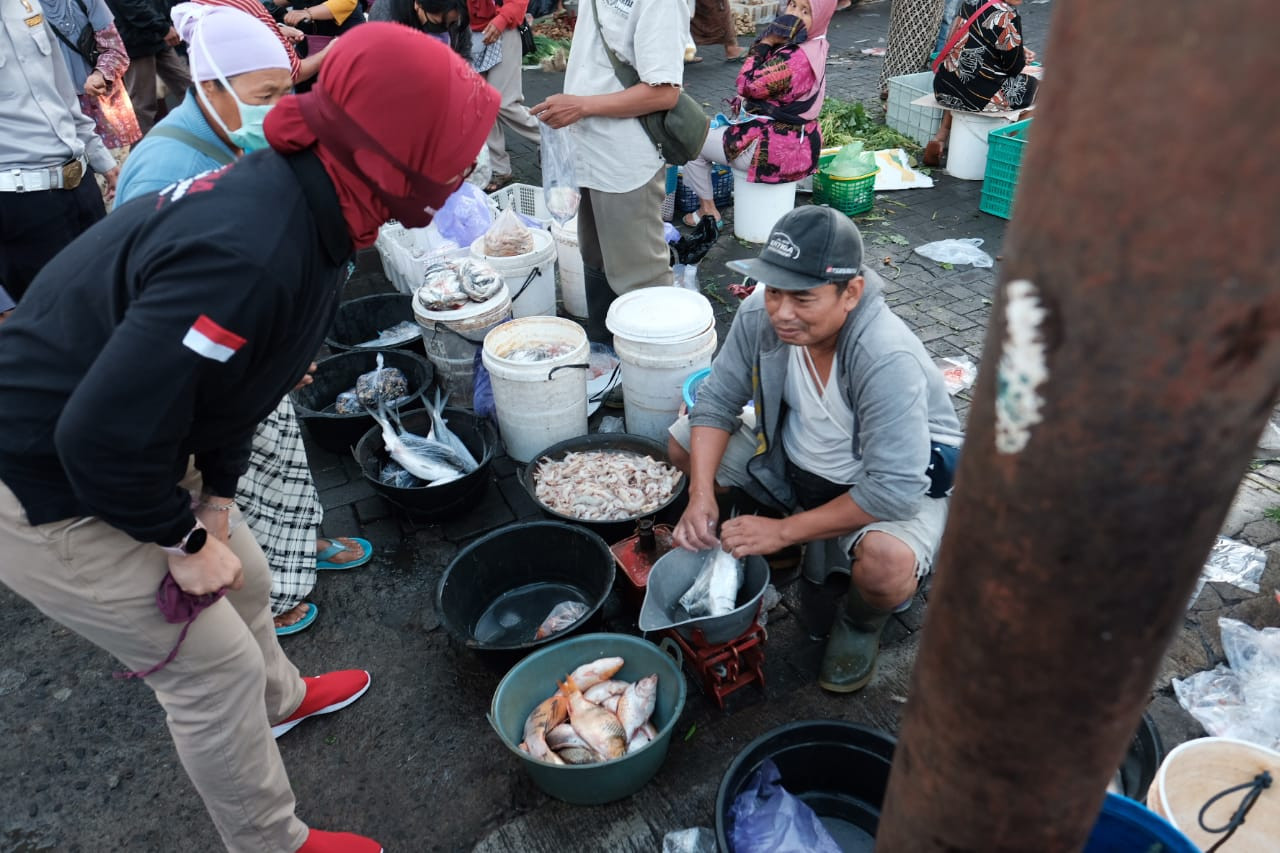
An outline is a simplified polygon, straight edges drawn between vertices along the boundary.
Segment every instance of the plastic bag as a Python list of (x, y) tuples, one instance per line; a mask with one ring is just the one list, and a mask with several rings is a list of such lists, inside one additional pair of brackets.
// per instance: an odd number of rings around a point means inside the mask
[(1259, 582), (1266, 568), (1267, 558), (1262, 550), (1242, 542), (1218, 536), (1203, 568), (1190, 602), (1194, 603), (1198, 598), (1206, 582), (1223, 582), (1252, 593), (1260, 592)]
[(841, 849), (832, 838), (810, 807), (783, 788), (777, 766), (770, 760), (766, 760), (748, 781), (746, 787), (735, 799), (730, 809), (729, 843), (733, 853), (841, 853)]
[(434, 218), (433, 221), (440, 235), (460, 246), (467, 246), (486, 233), (493, 221), (488, 199), (481, 188), (464, 182), (446, 201)]
[(1272, 749), (1280, 749), (1280, 628), (1255, 629), (1237, 619), (1219, 618), (1219, 624), (1227, 665), (1219, 664), (1214, 670), (1199, 672), (1186, 679), (1173, 679), (1173, 688), (1179, 702), (1212, 736), (1237, 738)]
[(363, 413), (364, 408), (354, 390), (349, 390), (340, 393), (337, 397), (334, 406), (334, 410), (336, 414), (346, 415)]
[(669, 832), (665, 835), (663, 841), (662, 853), (716, 853), (717, 847), (715, 834), (711, 829), (700, 827)]
[(486, 255), (492, 257), (513, 257), (534, 251), (534, 242), (532, 233), (520, 220), (512, 209), (508, 208), (500, 213), (490, 228), (485, 232), (483, 246)]
[(824, 169), (825, 173), (834, 177), (854, 178), (869, 175), (877, 170), (874, 153), (863, 150), (863, 142), (855, 140), (843, 146), (828, 166)]
[(481, 146), (479, 153), (475, 161), (475, 168), (470, 176), (466, 177), (466, 182), (482, 189), (490, 183), (492, 176), (492, 167), (487, 144)]
[(962, 238), (937, 241), (915, 247), (914, 252), (939, 263), (956, 265), (963, 264), (971, 264), (977, 268), (990, 268), (994, 266), (994, 260), (989, 254), (979, 248), (984, 242), (982, 238)]
[(549, 212), (562, 226), (578, 214), (580, 194), (575, 175), (575, 162), (576, 154), (573, 139), (568, 128), (556, 129), (540, 122), (541, 148), (541, 160), (544, 197)]
[(392, 406), (408, 395), (408, 382), (401, 369), (384, 367), (384, 357), (380, 352), (376, 358), (377, 369), (358, 376), (355, 392), (360, 403), (367, 408), (376, 408), (381, 402)]
[(600, 433), (625, 433), (625, 422), (623, 417), (610, 415), (602, 418), (598, 431)]
[(700, 292), (698, 272), (698, 264), (676, 264), (673, 268), (673, 286), (689, 290), (696, 292)]
[(467, 302), (469, 297), (463, 290), (460, 271), (456, 265), (446, 260), (437, 260), (424, 269), (421, 284), (415, 289), (415, 300), (428, 310), (435, 311), (443, 311), (454, 310)]
[(936, 359), (935, 363), (942, 373), (949, 394), (953, 396), (971, 387), (977, 377), (977, 369), (971, 360), (963, 356), (949, 357)]
[(464, 294), (474, 302), (484, 302), (496, 295), (503, 288), (504, 280), (489, 264), (472, 260), (462, 260), (456, 264), (459, 273), (461, 288)]

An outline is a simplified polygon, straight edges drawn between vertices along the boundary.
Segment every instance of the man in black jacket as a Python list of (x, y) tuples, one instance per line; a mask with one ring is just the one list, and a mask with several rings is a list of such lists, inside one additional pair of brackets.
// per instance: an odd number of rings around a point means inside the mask
[(174, 49), (182, 42), (168, 16), (169, 3), (165, 0), (107, 0), (130, 59), (130, 65), (124, 76), (125, 85), (133, 105), (141, 131), (147, 134), (158, 118), (159, 102), (156, 82), (157, 74), (173, 94), (181, 99), (191, 83), (187, 62)]

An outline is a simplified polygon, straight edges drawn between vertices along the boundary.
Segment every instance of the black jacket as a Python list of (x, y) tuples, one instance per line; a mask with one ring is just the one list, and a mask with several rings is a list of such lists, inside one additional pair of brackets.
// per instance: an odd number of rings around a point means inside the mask
[(136, 59), (155, 55), (165, 47), (164, 38), (173, 24), (169, 16), (170, 3), (166, 0), (107, 0), (107, 4), (114, 16), (116, 25), (130, 57)]
[(18, 496), (32, 525), (94, 515), (141, 541), (175, 544), (194, 524), (189, 495), (177, 486), (192, 456), (210, 492), (231, 497), (246, 466), (253, 429), (302, 377), (332, 321), (351, 257), (351, 244), (333, 185), (316, 157), (308, 152), (287, 158), (269, 150), (249, 155), (223, 170), (129, 202), (77, 238), (39, 273), (14, 315), (0, 327), (0, 479)]

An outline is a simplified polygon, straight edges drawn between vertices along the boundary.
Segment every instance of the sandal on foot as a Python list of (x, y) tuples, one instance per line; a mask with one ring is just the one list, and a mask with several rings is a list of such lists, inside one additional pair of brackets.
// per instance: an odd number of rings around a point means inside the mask
[(487, 193), (493, 193), (505, 187), (514, 181), (514, 174), (509, 173), (504, 175), (494, 175), (486, 186), (484, 191)]
[[(373, 548), (369, 541), (358, 537), (339, 537), (327, 540), (331, 544), (316, 554), (316, 570), (343, 570), (350, 569), (365, 565), (372, 558)], [(334, 562), (332, 558), (353, 547), (357, 547), (362, 551), (361, 556), (353, 560), (345, 562)]]
[[(709, 215), (703, 216), (697, 215), (695, 211), (684, 215), (682, 219), (683, 224), (687, 227), (692, 228), (696, 228), (703, 218), (709, 218)], [(723, 220), (719, 217), (714, 217), (717, 230), (723, 229)]]
[(931, 140), (926, 145), (922, 154), (922, 161), (924, 166), (936, 168), (941, 166), (943, 150), (943, 144), (937, 140)]
[(295, 634), (304, 630), (314, 623), (318, 614), (318, 609), (315, 604), (308, 602), (304, 602), (298, 606), (305, 606), (307, 609), (305, 615), (297, 621), (289, 625), (275, 625), (275, 632), (278, 637)]

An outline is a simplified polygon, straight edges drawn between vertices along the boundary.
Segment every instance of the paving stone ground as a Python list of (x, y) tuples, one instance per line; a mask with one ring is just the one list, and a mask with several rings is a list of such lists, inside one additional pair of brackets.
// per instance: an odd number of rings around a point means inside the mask
[[(444, 523), (415, 522), (374, 493), (351, 457), (310, 447), (311, 462), (325, 511), (326, 535), (361, 535), (373, 542), (378, 554), (367, 569), (323, 574), (311, 598), (322, 611), (316, 626), (283, 642), (304, 673), (357, 665), (371, 670), (375, 686), (365, 698), (339, 715), (304, 724), (279, 742), (304, 819), (316, 826), (374, 834), (391, 850), (561, 851), (576, 850), (657, 851), (666, 831), (713, 823), (715, 792), (729, 762), (748, 741), (785, 721), (836, 717), (896, 731), (927, 606), (927, 590), (889, 627), (879, 673), (867, 689), (854, 697), (832, 697), (813, 684), (822, 646), (800, 625), (795, 587), (779, 576), (783, 604), (770, 614), (765, 691), (750, 687), (732, 695), (722, 712), (692, 684), (665, 766), (641, 792), (619, 803), (588, 809), (557, 803), (535, 788), (483, 719), (501, 673), (459, 645), (442, 627), (434, 595), (440, 575), (458, 551), (487, 531), (541, 516), (517, 480), (517, 466), (504, 456), (494, 460), (488, 491), (468, 513)], [(176, 760), (158, 707), (144, 686), (111, 679), (117, 663), (0, 588), (0, 739), (0, 851), (220, 850), (199, 800)], [(979, 237), (998, 262), (1007, 222), (977, 211), (980, 185), (934, 172), (934, 189), (879, 194), (872, 214), (857, 218), (871, 259), (887, 280), (887, 299), (937, 356), (965, 356), (980, 363), (998, 269), (944, 268), (911, 252), (912, 246), (947, 237)], [(1188, 613), (1153, 686), (1151, 712), (1168, 747), (1201, 733), (1173, 699), (1168, 680), (1211, 667), (1223, 658), (1216, 620), (1225, 614), (1259, 626), (1278, 622), (1271, 590), (1280, 585), (1280, 526), (1265, 513), (1280, 502), (1280, 463), (1260, 461), (1244, 479), (1223, 533), (1266, 549), (1270, 564), (1259, 595), (1211, 583)], [(838, 14), (832, 26), (829, 95), (862, 101), (879, 115), (876, 87), (882, 60), (860, 51), (885, 44), (890, 2), (879, 0)], [(702, 287), (715, 306), (722, 336), (736, 306), (724, 261), (753, 254), (757, 249), (725, 235), (700, 267)], [(731, 94), (739, 65), (720, 62), (720, 48), (700, 48), (704, 63), (687, 67), (686, 87), (710, 109)], [(347, 296), (390, 290), (375, 253), (364, 253)], [(536, 149), (513, 135), (510, 142), (517, 181), (540, 184)], [(1029, 43), (1044, 47), (1054, 3), (1023, 4)], [(529, 104), (560, 90), (564, 75), (530, 70), (523, 75)], [(605, 622), (613, 630), (634, 631), (634, 612), (611, 600)], [(957, 407), (967, 417), (968, 396), (960, 394)]]

